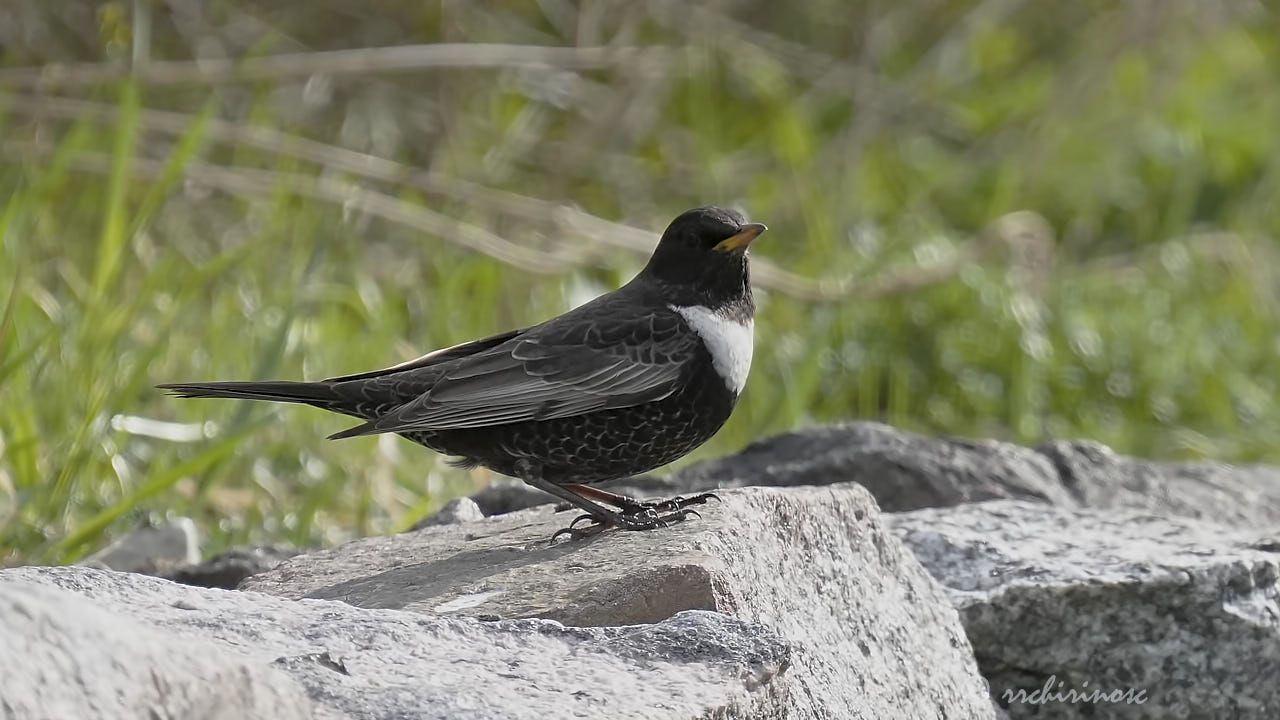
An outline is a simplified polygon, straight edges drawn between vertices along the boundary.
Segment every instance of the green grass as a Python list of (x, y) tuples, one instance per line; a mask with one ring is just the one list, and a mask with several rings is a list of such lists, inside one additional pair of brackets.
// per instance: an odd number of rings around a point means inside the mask
[[(204, 379), (317, 378), (389, 365), (422, 351), (545, 319), (628, 279), (644, 258), (547, 214), (561, 203), (656, 231), (688, 206), (735, 203), (771, 226), (756, 255), (800, 276), (828, 279), (850, 291), (820, 303), (764, 286), (758, 291), (757, 354), (747, 392), (729, 425), (690, 460), (730, 452), (758, 437), (795, 427), (854, 418), (879, 419), (918, 431), (1034, 441), (1091, 437), (1125, 452), (1171, 459), (1280, 460), (1278, 268), (1280, 217), (1280, 23), (1273, 14), (1167, 3), (1145, 15), (1105, 3), (1015, 5), (1002, 17), (973, 15), (974, 2), (914, 3), (876, 8), (744, 5), (735, 17), (671, 18), (656, 10), (583, 16), (604, 41), (670, 46), (662, 71), (465, 71), (328, 78), (328, 91), (288, 80), (209, 87), (116, 82), (56, 93), (92, 103), (70, 112), (45, 111), (29, 90), (0, 88), (0, 563), (74, 561), (145, 518), (190, 514), (208, 534), (207, 551), (250, 542), (317, 544), (402, 529), (449, 498), (493, 480), (486, 472), (450, 470), (431, 453), (392, 437), (325, 442), (346, 421), (313, 409), (165, 398), (154, 383)], [(570, 45), (554, 18), (510, 9), (502, 24), (480, 7), (449, 10), (389, 1), (379, 9), (402, 30), (370, 44), (440, 42), (445, 25), (475, 41)], [(258, 20), (277, 27), (244, 50), (253, 54), (350, 47), (340, 7), (259, 13)], [(393, 159), (433, 175), (368, 174), (334, 145)], [(176, 18), (156, 17), (154, 57), (187, 58)], [(490, 240), (513, 243), (526, 260), (503, 263), (473, 246)], [(9, 48), (0, 68), (48, 61), (35, 46)], [(271, 128), (324, 145), (253, 137), (248, 126)]]

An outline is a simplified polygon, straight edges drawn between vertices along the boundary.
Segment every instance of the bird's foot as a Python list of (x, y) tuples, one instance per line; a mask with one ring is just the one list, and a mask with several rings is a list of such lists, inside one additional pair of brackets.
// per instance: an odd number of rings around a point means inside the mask
[(685, 509), (692, 505), (703, 505), (709, 500), (722, 501), (715, 493), (705, 492), (687, 497), (677, 496), (663, 501), (647, 501), (638, 504), (643, 508), (660, 514), (665, 513), (674, 513)]
[[(589, 515), (584, 514), (574, 519), (570, 525), (555, 532), (549, 540), (548, 545), (554, 545), (560, 537), (567, 536), (570, 541), (582, 540), (597, 535), (615, 525), (611, 522)], [(590, 523), (580, 527), (576, 524), (586, 519)]]
[[(690, 508), (674, 504), (678, 501), (692, 500), (694, 504), (705, 503), (707, 498), (692, 499), (677, 498), (659, 503), (648, 503), (635, 512), (626, 512), (610, 519), (602, 519), (590, 514), (583, 514), (574, 519), (569, 526), (558, 531), (551, 538), (549, 543), (554, 544), (559, 537), (566, 534), (571, 541), (595, 536), (608, 529), (614, 527), (631, 531), (642, 531), (665, 527), (686, 520), (691, 516), (701, 518), (700, 513)], [(588, 524), (579, 527), (578, 523), (586, 520)], [(716, 497), (707, 492), (707, 497)]]
[(674, 512), (688, 507), (692, 505), (701, 505), (712, 499), (720, 501), (719, 497), (713, 493), (707, 492), (687, 497), (679, 496), (664, 500), (648, 500), (642, 501), (626, 498), (627, 502), (619, 504), (622, 512), (629, 515), (655, 514), (660, 515)]
[(680, 507), (667, 512), (660, 512), (654, 508), (647, 508), (642, 514), (622, 516), (627, 522), (620, 527), (626, 530), (649, 530), (668, 526), (675, 523), (683, 521), (690, 516), (701, 518), (700, 513), (690, 508)]

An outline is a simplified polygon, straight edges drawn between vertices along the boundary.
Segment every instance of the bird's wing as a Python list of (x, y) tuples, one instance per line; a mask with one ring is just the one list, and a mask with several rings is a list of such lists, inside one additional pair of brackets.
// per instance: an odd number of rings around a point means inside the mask
[(503, 333), (486, 338), (432, 351), (415, 359), (383, 369), (356, 374), (330, 378), (322, 382), (331, 383), (339, 383), (357, 380), (363, 380), (403, 373), (409, 370), (424, 368), (478, 353), (501, 344), (526, 332), (527, 327)]
[(656, 308), (644, 314), (620, 319), (613, 315), (565, 316), (461, 361), (422, 395), (367, 424), (333, 436), (340, 437), (391, 432), (475, 428), (533, 420), (549, 420), (606, 409), (632, 406), (666, 398), (681, 385), (686, 362), (696, 353), (698, 341), (694, 333), (684, 332), (683, 320), (668, 308)]

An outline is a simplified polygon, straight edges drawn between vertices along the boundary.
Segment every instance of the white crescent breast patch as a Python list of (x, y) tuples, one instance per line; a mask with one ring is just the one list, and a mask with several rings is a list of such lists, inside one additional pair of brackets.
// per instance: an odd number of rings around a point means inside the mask
[(680, 307), (671, 305), (671, 309), (681, 315), (692, 329), (700, 336), (712, 358), (714, 368), (729, 389), (739, 395), (745, 385), (749, 373), (753, 352), (753, 320), (748, 319), (745, 324), (729, 319), (703, 306)]

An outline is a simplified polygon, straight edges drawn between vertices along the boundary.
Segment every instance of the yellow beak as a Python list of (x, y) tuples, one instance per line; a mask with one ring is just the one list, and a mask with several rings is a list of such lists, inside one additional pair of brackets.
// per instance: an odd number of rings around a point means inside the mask
[(756, 223), (750, 223), (742, 226), (739, 232), (714, 246), (715, 250), (726, 252), (746, 248), (760, 235), (767, 230), (767, 225)]

